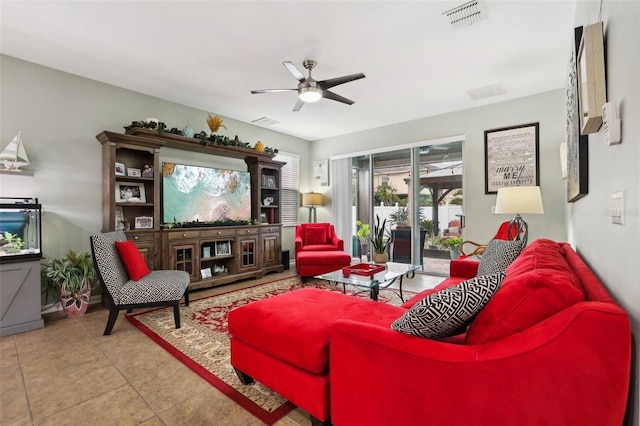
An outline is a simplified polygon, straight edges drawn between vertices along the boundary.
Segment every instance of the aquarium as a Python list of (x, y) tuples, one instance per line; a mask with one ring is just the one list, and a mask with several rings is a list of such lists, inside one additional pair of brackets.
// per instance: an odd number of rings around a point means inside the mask
[(0, 197), (0, 263), (38, 259), (42, 258), (41, 247), (41, 206), (38, 202), (38, 198), (16, 198)]
[(162, 174), (163, 222), (168, 223), (202, 222), (219, 223), (243, 221), (251, 220), (251, 195), (250, 176), (249, 172), (171, 163), (163, 163)]

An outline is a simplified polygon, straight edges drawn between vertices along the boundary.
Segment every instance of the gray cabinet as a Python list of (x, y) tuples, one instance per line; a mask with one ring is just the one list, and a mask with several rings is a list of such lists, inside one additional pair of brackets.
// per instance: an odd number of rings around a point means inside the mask
[(0, 264), (0, 337), (42, 328), (44, 324), (41, 314), (41, 291), (40, 260)]

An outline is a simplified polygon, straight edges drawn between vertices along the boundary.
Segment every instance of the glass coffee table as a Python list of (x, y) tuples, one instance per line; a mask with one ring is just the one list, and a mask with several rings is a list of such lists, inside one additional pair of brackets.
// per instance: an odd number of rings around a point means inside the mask
[[(402, 292), (403, 279), (405, 276), (410, 279), (414, 277), (415, 271), (422, 266), (416, 265), (391, 262), (386, 262), (384, 270), (370, 276), (351, 274), (347, 276), (343, 273), (343, 269), (315, 276), (315, 278), (325, 280), (336, 284), (342, 284), (345, 294), (347, 284), (364, 289), (361, 291), (368, 291), (372, 300), (377, 301), (380, 288), (396, 292), (403, 302), (405, 301)], [(399, 294), (395, 289), (388, 288), (397, 281), (399, 288)]]

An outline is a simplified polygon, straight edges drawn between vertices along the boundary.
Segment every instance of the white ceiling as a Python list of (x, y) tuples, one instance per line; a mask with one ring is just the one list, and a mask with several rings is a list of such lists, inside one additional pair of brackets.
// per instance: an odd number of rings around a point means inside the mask
[[(281, 122), (269, 128), (310, 141), (530, 95), (564, 87), (571, 44), (576, 0), (538, 1), (484, 1), (486, 20), (454, 31), (442, 13), (465, 1), (188, 1), (1, 1), (0, 6), (0, 53), (246, 122), (267, 117)], [(252, 95), (250, 89), (297, 88), (297, 82), (281, 63), (286, 60), (293, 61), (301, 70), (305, 58), (319, 61), (312, 75), (319, 80), (362, 72), (367, 78), (334, 87), (333, 91), (356, 102), (351, 106), (325, 99), (293, 112), (296, 92)], [(465, 91), (501, 83), (506, 94), (474, 102)], [(168, 126), (181, 125), (163, 117)]]

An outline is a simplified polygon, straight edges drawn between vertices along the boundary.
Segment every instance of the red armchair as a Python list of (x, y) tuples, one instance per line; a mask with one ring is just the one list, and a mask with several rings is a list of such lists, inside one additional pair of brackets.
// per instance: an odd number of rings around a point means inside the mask
[(308, 277), (333, 271), (351, 264), (351, 257), (348, 253), (344, 252), (344, 241), (337, 236), (333, 225), (326, 223), (309, 223), (296, 226), (295, 239), (295, 251), (296, 265), (298, 272), (301, 277)]

